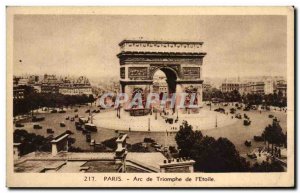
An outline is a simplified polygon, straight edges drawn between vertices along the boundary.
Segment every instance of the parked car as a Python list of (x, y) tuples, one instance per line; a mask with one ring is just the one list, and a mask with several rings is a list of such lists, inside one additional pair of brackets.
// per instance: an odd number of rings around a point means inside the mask
[(247, 107), (242, 110), (244, 111), (250, 111), (250, 109), (251, 108)]
[(235, 114), (236, 110), (235, 108), (231, 108), (230, 111), (231, 114)]
[(249, 147), (253, 144), (251, 144), (251, 140), (246, 140), (244, 144), (245, 144), (245, 146)]
[(252, 105), (251, 108), (253, 110), (257, 110), (257, 107), (254, 105)]
[(273, 118), (274, 116), (271, 114), (268, 115), (269, 118)]
[(57, 113), (66, 113), (66, 111), (65, 110), (61, 110)]
[(65, 118), (67, 119), (65, 120), (69, 120), (69, 116)]
[(46, 130), (48, 134), (53, 134), (55, 132), (50, 128), (49, 128)]
[(24, 125), (20, 123), (15, 123), (15, 126), (18, 127), (24, 127)]
[(33, 116), (32, 118), (32, 122), (39, 122), (45, 120), (45, 117), (39, 117)]
[(240, 113), (239, 113), (235, 115), (235, 118), (240, 119), (242, 119), (242, 117)]
[(39, 124), (34, 124), (33, 127), (33, 129), (42, 129), (42, 125), (41, 127)]
[(249, 119), (245, 119), (244, 121), (244, 125), (247, 126), (248, 126), (252, 123), (251, 122)]
[(248, 118), (247, 114), (244, 113), (244, 117), (245, 119), (249, 119), (249, 116)]
[(255, 153), (249, 154), (251, 153), (247, 153), (247, 156), (252, 159), (257, 159), (257, 157)]
[(71, 117), (70, 121), (74, 121), (76, 119), (73, 117)]
[(254, 141), (259, 142), (265, 141), (263, 140), (265, 139), (261, 136), (255, 136), (253, 137)]
[(60, 127), (65, 127), (66, 126), (65, 123), (61, 122), (60, 125)]
[(79, 117), (79, 123), (83, 124), (88, 123), (89, 119), (84, 117)]
[(53, 110), (51, 110), (50, 113), (57, 113), (57, 110), (55, 109)]
[(74, 112), (78, 112), (78, 109), (75, 109)]
[(77, 130), (82, 130), (82, 124), (78, 123), (80, 122), (75, 122), (76, 131)]
[(97, 128), (94, 124), (88, 123), (87, 122), (84, 126), (86, 130), (93, 132), (97, 132)]
[(222, 113), (225, 113), (225, 109), (221, 108), (218, 108), (214, 110), (214, 111)]

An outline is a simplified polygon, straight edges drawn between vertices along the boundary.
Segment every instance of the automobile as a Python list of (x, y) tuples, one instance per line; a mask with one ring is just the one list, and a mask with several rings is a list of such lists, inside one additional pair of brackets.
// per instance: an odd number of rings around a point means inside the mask
[(221, 108), (218, 108), (214, 110), (214, 111), (222, 113), (225, 113), (225, 109)]
[(166, 118), (165, 121), (166, 123), (173, 124), (174, 120), (173, 118)]
[(89, 109), (84, 112), (86, 113), (90, 113), (90, 110)]
[(157, 144), (156, 144), (152, 147), (157, 148), (161, 148), (161, 145)]
[(90, 146), (94, 146), (95, 144), (95, 140), (93, 138), (90, 142)]
[(49, 128), (46, 130), (48, 134), (53, 134), (55, 132), (50, 128)]
[(254, 141), (259, 142), (265, 141), (263, 140), (265, 139), (261, 136), (255, 136), (253, 137)]
[(70, 121), (74, 121), (76, 119), (73, 117), (71, 117)]
[(245, 119), (243, 124), (246, 126), (249, 126), (251, 123), (252, 122), (248, 119)]
[(91, 132), (89, 131), (88, 130), (83, 128), (82, 131), (83, 134), (87, 134)]
[(249, 116), (248, 118), (247, 114), (244, 113), (244, 117), (245, 119), (249, 119)]
[(235, 118), (240, 119), (242, 119), (242, 117), (240, 113), (239, 113), (235, 115)]
[(247, 153), (247, 156), (252, 159), (257, 159), (257, 157), (255, 153)]
[(253, 144), (251, 144), (251, 140), (246, 140), (244, 144), (245, 144), (245, 146), (249, 147)]
[(93, 132), (97, 132), (97, 128), (94, 124), (90, 123), (86, 123), (84, 126), (86, 130)]
[(80, 122), (75, 122), (76, 131), (77, 130), (82, 130), (82, 124), (78, 123)]
[(70, 135), (74, 134), (71, 130), (67, 129), (66, 132), (66, 134), (70, 134)]
[(207, 106), (211, 106), (211, 103), (207, 103)]
[(34, 124), (33, 127), (33, 129), (42, 129), (42, 125), (41, 127), (39, 124)]
[(242, 110), (244, 111), (250, 111), (250, 109), (251, 108), (247, 107)]
[(58, 111), (58, 113), (66, 113), (66, 111), (65, 110), (62, 110)]
[(66, 126), (65, 123), (61, 122), (60, 125), (60, 127), (65, 127)]
[(243, 108), (240, 106), (238, 106), (237, 109), (240, 110)]
[(78, 112), (78, 109), (75, 109), (74, 112)]
[(257, 107), (254, 105), (252, 105), (251, 108), (253, 110), (257, 110)]
[(69, 116), (68, 117), (67, 115), (66, 120), (69, 120)]
[(88, 123), (89, 119), (84, 117), (79, 117), (79, 123), (83, 124)]
[(20, 123), (15, 123), (15, 126), (18, 127), (24, 127), (24, 125)]
[(59, 112), (55, 109), (53, 110), (51, 110), (50, 113), (55, 113)]
[(231, 114), (233, 114), (237, 111), (236, 110), (235, 108), (231, 108), (230, 111)]
[(33, 116), (32, 118), (32, 122), (39, 122), (45, 120), (45, 117), (39, 117)]
[(100, 113), (100, 110), (95, 110), (95, 113)]
[(269, 118), (273, 118), (274, 116), (271, 114), (268, 115)]

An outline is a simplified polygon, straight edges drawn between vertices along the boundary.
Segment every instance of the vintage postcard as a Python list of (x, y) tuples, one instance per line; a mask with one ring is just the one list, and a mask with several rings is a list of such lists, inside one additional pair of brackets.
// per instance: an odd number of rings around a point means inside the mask
[(207, 187), (295, 187), (294, 116), (294, 7), (102, 7), (7, 7), (7, 187), (14, 187), (150, 187), (186, 188)]

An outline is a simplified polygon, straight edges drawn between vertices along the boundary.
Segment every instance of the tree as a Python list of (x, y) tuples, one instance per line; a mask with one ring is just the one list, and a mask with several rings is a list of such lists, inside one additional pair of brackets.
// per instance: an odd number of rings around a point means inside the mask
[(51, 150), (51, 146), (50, 139), (48, 139), (42, 136), (34, 134), (35, 133), (29, 133), (25, 130), (21, 130), (17, 129), (18, 130), (15, 130), (13, 135), (15, 144), (16, 143), (21, 143), (20, 148), (20, 154), (23, 155), (30, 153), (34, 151), (49, 151)]
[(274, 144), (279, 146), (285, 142), (285, 136), (279, 123), (277, 120), (273, 120), (273, 121), (272, 125), (268, 125), (265, 129), (262, 135), (263, 135), (265, 139), (268, 143), (268, 147), (269, 149), (269, 144), (273, 145), (272, 146), (272, 155), (274, 151)]
[(240, 157), (239, 153), (236, 149), (233, 143), (226, 138), (220, 138), (217, 140), (212, 137), (207, 136), (203, 137), (202, 133), (199, 131), (193, 131), (191, 126), (185, 121), (184, 121), (175, 137), (179, 150), (179, 156), (184, 157), (188, 157), (192, 158), (196, 162), (194, 166), (196, 171), (207, 172), (241, 172), (249, 170), (249, 164), (244, 158)]
[(214, 138), (205, 136), (202, 140), (197, 141), (192, 148), (191, 158), (195, 160), (196, 162), (194, 166), (196, 171), (207, 172), (244, 172), (249, 170), (249, 165), (244, 158), (240, 157), (239, 152), (235, 148), (234, 144), (225, 138), (220, 138), (216, 141)]
[(180, 149), (179, 155), (183, 157), (190, 157), (190, 148), (195, 144), (196, 140), (197, 139), (201, 139), (203, 136), (201, 132), (199, 131), (194, 132), (192, 129), (192, 126), (187, 123), (187, 121), (183, 121), (182, 126), (181, 124), (180, 129), (177, 133), (175, 137), (176, 142), (178, 146), (179, 151)]

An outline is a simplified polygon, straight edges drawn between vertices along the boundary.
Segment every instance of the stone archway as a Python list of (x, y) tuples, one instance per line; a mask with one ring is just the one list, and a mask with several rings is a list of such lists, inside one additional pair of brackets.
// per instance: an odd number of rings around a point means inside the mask
[(168, 83), (171, 92), (184, 92), (192, 85), (195, 90), (196, 90), (198, 106), (201, 107), (202, 101), (202, 67), (203, 59), (206, 53), (202, 51), (202, 46), (203, 42), (188, 42), (166, 41), (131, 40), (124, 40), (119, 44), (121, 51), (117, 56), (120, 62), (120, 86), (121, 92), (126, 93), (130, 96), (134, 89), (138, 88), (143, 90), (145, 96), (151, 92), (151, 86), (153, 83), (153, 74), (158, 70), (162, 70), (168, 78)]

